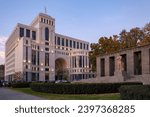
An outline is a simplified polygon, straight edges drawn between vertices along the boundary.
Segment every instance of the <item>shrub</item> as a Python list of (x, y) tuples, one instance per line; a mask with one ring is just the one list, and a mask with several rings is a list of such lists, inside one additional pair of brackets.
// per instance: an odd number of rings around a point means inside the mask
[(120, 91), (118, 90), (120, 86), (125, 85), (133, 85), (133, 84), (137, 85), (141, 85), (143, 83), (99, 83), (83, 84), (78, 84), (62, 83), (55, 84), (53, 83), (31, 83), (30, 88), (31, 86), (31, 89), (38, 92), (42, 92), (58, 94), (92, 94), (109, 93), (117, 93)]
[(13, 83), (11, 84), (12, 88), (25, 88), (30, 87), (30, 84), (32, 83), (28, 82), (15, 82), (17, 83)]
[(150, 85), (133, 85), (131, 86), (121, 86), (119, 90), (121, 97), (121, 99), (128, 100), (146, 100), (150, 99)]

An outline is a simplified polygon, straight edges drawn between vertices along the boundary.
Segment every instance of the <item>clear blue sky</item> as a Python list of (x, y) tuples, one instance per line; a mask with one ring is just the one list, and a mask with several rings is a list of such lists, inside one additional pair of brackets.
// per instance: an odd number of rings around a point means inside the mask
[(3, 64), (5, 59), (4, 58), (5, 55), (4, 50), (5, 46), (4, 45), (7, 38), (11, 33), (17, 23), (30, 24), (31, 22), (37, 14), (44, 11), (44, 7), (47, 7), (47, 13), (56, 19), (56, 32), (62, 34), (66, 35), (85, 40), (91, 42), (97, 42), (101, 36), (111, 36), (115, 34), (119, 34), (123, 28), (124, 29), (128, 30), (134, 27), (143, 27), (146, 23), (150, 22), (150, 0), (0, 0), (0, 64)]
[(46, 5), (47, 9), (47, 13), (56, 19), (56, 32), (62, 34), (74, 37), (83, 39), (90, 42), (97, 42), (98, 38), (102, 36), (110, 36), (114, 34), (119, 34), (122, 29), (126, 29), (129, 30), (130, 28), (137, 27), (143, 27), (146, 23), (150, 22), (150, 0), (0, 0), (0, 36), (9, 36), (15, 26), (18, 22), (25, 24), (30, 24), (30, 23), (36, 15), (40, 12), (44, 12), (44, 8)]

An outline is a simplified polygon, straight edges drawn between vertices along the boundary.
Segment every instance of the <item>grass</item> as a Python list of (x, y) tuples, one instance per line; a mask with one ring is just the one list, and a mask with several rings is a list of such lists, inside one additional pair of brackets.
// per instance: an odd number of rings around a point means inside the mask
[(120, 95), (119, 93), (103, 94), (75, 94), (77, 95), (69, 94), (54, 94), (44, 93), (32, 91), (30, 88), (12, 88), (13, 90), (21, 92), (28, 94), (29, 94), (40, 97), (50, 100), (120, 100)]

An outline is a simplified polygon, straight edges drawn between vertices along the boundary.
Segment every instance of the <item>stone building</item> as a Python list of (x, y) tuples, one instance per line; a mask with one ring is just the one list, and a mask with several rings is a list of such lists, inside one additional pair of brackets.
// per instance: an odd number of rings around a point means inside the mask
[(144, 46), (139, 46), (135, 48), (128, 49), (115, 53), (111, 54), (107, 54), (102, 56), (97, 57), (97, 76), (96, 81), (99, 82), (106, 82), (104, 83), (111, 82), (133, 82), (135, 81), (142, 82), (145, 84), (150, 84), (150, 45), (146, 45)]
[(98, 62), (96, 63), (97, 69), (97, 76), (94, 78), (87, 79), (83, 79), (79, 81), (75, 81), (75, 82), (92, 83), (109, 83), (128, 82), (141, 82), (144, 84), (150, 84), (150, 43), (149, 45), (141, 46), (120, 51), (115, 53), (102, 55), (98, 56), (96, 61)]
[(85, 41), (78, 39), (62, 35), (55, 32), (55, 19), (50, 16), (46, 14), (40, 13), (32, 22), (30, 25), (19, 24), (19, 22), (17, 25), (14, 29), (12, 33), (6, 42), (5, 47), (5, 80), (10, 81), (18, 80), (29, 81), (52, 81), (60, 79), (76, 80), (89, 78), (92, 77), (92, 73), (90, 73), (90, 65), (88, 57), (89, 47), (89, 43)]

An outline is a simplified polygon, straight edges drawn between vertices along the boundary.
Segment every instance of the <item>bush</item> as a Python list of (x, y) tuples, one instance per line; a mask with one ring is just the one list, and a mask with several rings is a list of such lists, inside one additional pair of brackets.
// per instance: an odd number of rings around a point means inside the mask
[(13, 88), (26, 88), (30, 87), (30, 84), (32, 83), (28, 82), (18, 82), (16, 83), (12, 83), (11, 86)]
[(58, 94), (93, 94), (110, 93), (118, 93), (119, 91), (119, 87), (123, 85), (131, 85), (135, 84), (136, 85), (142, 85), (142, 83), (99, 83), (83, 84), (78, 84), (62, 83), (55, 84), (53, 83), (31, 83), (30, 88), (31, 86), (31, 89), (38, 92), (42, 92)]
[(137, 85), (134, 85), (130, 86), (121, 86), (119, 90), (121, 97), (121, 99), (128, 100), (149, 100), (150, 98), (150, 85), (139, 85), (135, 86)]

